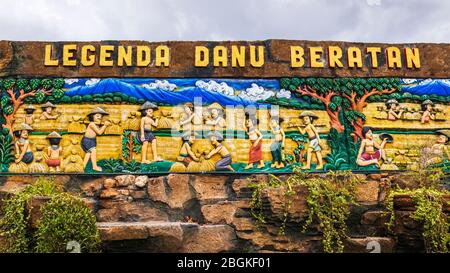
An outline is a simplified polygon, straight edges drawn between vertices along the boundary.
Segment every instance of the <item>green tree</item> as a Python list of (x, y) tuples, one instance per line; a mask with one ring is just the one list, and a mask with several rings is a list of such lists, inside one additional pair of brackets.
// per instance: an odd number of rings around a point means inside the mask
[(365, 117), (362, 112), (363, 108), (367, 105), (368, 98), (375, 96), (380, 96), (393, 93), (400, 89), (400, 80), (396, 78), (282, 78), (280, 82), (281, 87), (296, 92), (300, 95), (305, 95), (317, 99), (323, 103), (330, 119), (330, 126), (335, 129), (341, 134), (344, 130), (344, 123), (348, 122), (352, 127), (354, 135), (354, 143), (358, 138), (362, 138), (362, 128), (365, 121)]
[(15, 79), (9, 78), (0, 80), (1, 99), (0, 102), (2, 118), (2, 127), (8, 129), (12, 134), (12, 126), (14, 117), (20, 106), (24, 103), (27, 98), (35, 98), (37, 102), (41, 103), (45, 101), (47, 96), (50, 96), (54, 90), (58, 90), (56, 96), (60, 96), (61, 90), (64, 85), (64, 80), (59, 78), (57, 79)]

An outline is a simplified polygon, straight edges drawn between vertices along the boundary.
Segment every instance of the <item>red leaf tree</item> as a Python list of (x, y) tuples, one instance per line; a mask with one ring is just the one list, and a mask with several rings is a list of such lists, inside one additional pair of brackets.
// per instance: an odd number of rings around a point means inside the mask
[(390, 94), (400, 89), (400, 80), (393, 78), (283, 78), (280, 82), (281, 87), (297, 93), (302, 96), (306, 96), (314, 99), (322, 103), (330, 119), (330, 126), (338, 131), (338, 133), (342, 133), (346, 127), (346, 124), (351, 125), (355, 143), (360, 137), (362, 140), (362, 128), (365, 123), (365, 117), (362, 112), (367, 103), (369, 98), (373, 96), (380, 96)]
[(2, 123), (2, 128), (7, 128), (12, 134), (12, 127), (14, 122), (14, 118), (21, 105), (25, 103), (28, 98), (34, 98), (34, 102), (40, 103), (44, 102), (48, 96), (52, 95), (55, 90), (61, 97), (63, 93), (62, 88), (64, 84), (64, 79), (34, 79), (30, 80), (22, 79), (14, 80), (16, 79), (5, 79), (0, 81), (0, 89), (2, 90), (1, 101), (1, 107), (3, 120)]

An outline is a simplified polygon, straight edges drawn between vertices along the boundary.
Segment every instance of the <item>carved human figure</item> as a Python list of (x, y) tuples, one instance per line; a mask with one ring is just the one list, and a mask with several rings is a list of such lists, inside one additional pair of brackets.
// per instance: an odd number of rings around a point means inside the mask
[(83, 165), (85, 169), (89, 159), (92, 163), (92, 167), (94, 171), (102, 171), (102, 168), (97, 165), (97, 135), (100, 135), (104, 133), (107, 127), (111, 124), (109, 121), (105, 121), (103, 125), (101, 124), (104, 116), (109, 115), (106, 111), (99, 107), (96, 107), (88, 113), (87, 117), (89, 121), (86, 131), (81, 141), (81, 146), (84, 152), (86, 153), (84, 158)]
[(283, 119), (278, 117), (279, 116), (273, 116), (271, 117), (270, 128), (274, 136), (274, 140), (270, 147), (272, 156), (272, 162), (271, 167), (274, 168), (282, 168), (285, 166), (282, 159), (282, 155), (285, 144), (285, 135), (284, 131), (281, 127), (280, 125), (283, 121)]
[(442, 162), (445, 158), (446, 156), (447, 160), (450, 160), (450, 152), (447, 146), (448, 143), (450, 139), (450, 130), (438, 130), (437, 132), (436, 130), (437, 138), (435, 144), (432, 145), (430, 158), (427, 160), (427, 164), (437, 164)]
[(322, 150), (319, 133), (316, 128), (313, 124), (314, 121), (318, 119), (318, 116), (314, 113), (310, 111), (305, 111), (300, 114), (300, 118), (302, 119), (305, 128), (298, 127), (299, 132), (302, 134), (307, 134), (309, 142), (307, 149), (307, 161), (305, 165), (301, 169), (311, 169), (312, 154), (315, 153), (317, 159), (318, 165), (317, 163), (316, 169), (323, 169), (323, 161), (321, 152)]
[(49, 140), (50, 145), (47, 150), (48, 159), (47, 162), (46, 162), (49, 168), (50, 172), (60, 172), (61, 160), (62, 148), (60, 145), (61, 139), (62, 139), (61, 135), (54, 131), (45, 137)]
[(182, 137), (183, 144), (180, 150), (179, 155), (177, 159), (180, 163), (184, 164), (185, 167), (188, 167), (189, 163), (193, 161), (199, 161), (199, 159), (192, 150), (192, 146), (194, 143), (195, 139), (195, 135), (191, 132), (185, 132)]
[(33, 105), (30, 104), (25, 107), (25, 118), (24, 120), (26, 124), (31, 125), (34, 123), (34, 116), (33, 114), (36, 109)]
[(254, 164), (258, 164), (257, 168), (264, 168), (264, 163), (262, 159), (262, 136), (261, 132), (257, 129), (258, 121), (256, 117), (252, 115), (246, 115), (246, 118), (244, 122), (243, 127), (246, 133), (249, 137), (251, 144), (249, 151), (249, 160), (247, 166), (244, 168), (247, 169), (253, 168)]
[(206, 120), (205, 124), (210, 125), (211, 125), (213, 130), (222, 129), (226, 127), (226, 122), (223, 116), (223, 108), (220, 104), (216, 103), (214, 103), (207, 107), (210, 114), (210, 117)]
[(30, 143), (28, 139), (29, 135), (30, 132), (34, 129), (29, 125), (25, 123), (23, 123), (13, 132), (14, 136), (18, 139), (15, 142), (15, 163), (23, 162), (23, 163), (27, 164), (31, 163), (34, 159), (34, 156), (31, 150)]
[(203, 123), (203, 112), (201, 104), (194, 106), (194, 116), (192, 121), (194, 125), (202, 125)]
[(158, 156), (157, 151), (157, 142), (156, 138), (153, 134), (152, 130), (152, 126), (157, 127), (158, 125), (158, 118), (154, 118), (154, 111), (158, 109), (156, 105), (152, 103), (147, 101), (141, 107), (139, 111), (141, 112), (141, 117), (140, 128), (139, 132), (140, 140), (142, 143), (142, 152), (141, 150), (142, 156), (141, 163), (146, 164), (151, 163), (151, 161), (147, 159), (148, 144), (151, 143), (152, 147), (153, 159), (155, 161), (162, 161), (163, 159)]
[(385, 152), (384, 148), (387, 142), (387, 138), (385, 137), (379, 145), (373, 138), (373, 132), (372, 128), (368, 126), (364, 126), (362, 130), (362, 134), (364, 138), (361, 142), (357, 157), (356, 164), (360, 166), (367, 166), (375, 163), (378, 167), (380, 166), (379, 159), (386, 160)]
[(401, 119), (401, 117), (404, 111), (404, 109), (400, 108), (398, 101), (394, 99), (391, 99), (386, 102), (386, 106), (388, 110), (388, 114), (387, 119), (393, 121), (398, 120), (396, 119)]
[(193, 120), (195, 116), (194, 111), (194, 107), (192, 103), (190, 102), (188, 102), (183, 105), (183, 112), (180, 118), (180, 121), (179, 121), (182, 131), (185, 132), (189, 131), (193, 128), (192, 127)]
[(223, 137), (220, 133), (216, 132), (209, 132), (208, 137), (213, 148), (204, 158), (209, 159), (216, 154), (220, 154), (221, 158), (215, 165), (215, 170), (220, 171), (225, 170), (229, 170), (234, 172), (234, 170), (231, 165), (232, 164), (232, 160), (231, 155), (226, 147), (222, 145)]
[(430, 100), (425, 100), (421, 105), (423, 111), (424, 111), (421, 118), (421, 123), (429, 123), (430, 121), (435, 119), (435, 115), (433, 111), (433, 102)]
[(55, 114), (54, 115), (53, 110), (57, 107), (49, 101), (41, 106), (43, 112), (42, 113), (40, 117), (41, 120), (56, 120), (61, 114), (62, 113), (58, 112)]

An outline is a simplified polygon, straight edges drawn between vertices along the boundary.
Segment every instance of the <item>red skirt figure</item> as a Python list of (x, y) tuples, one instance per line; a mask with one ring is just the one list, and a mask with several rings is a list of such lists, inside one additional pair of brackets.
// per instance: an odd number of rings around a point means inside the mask
[(257, 145), (255, 146), (252, 144), (250, 148), (249, 155), (249, 163), (259, 163), (262, 159), (262, 141), (259, 141)]

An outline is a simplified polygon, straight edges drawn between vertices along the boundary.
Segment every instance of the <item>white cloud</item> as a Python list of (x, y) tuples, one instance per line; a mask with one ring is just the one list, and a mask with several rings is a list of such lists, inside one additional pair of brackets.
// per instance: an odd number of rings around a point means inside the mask
[[(254, 40), (273, 39), (338, 40), (369, 42), (411, 43), (416, 42), (450, 42), (450, 23), (448, 19), (450, 1), (438, 0), (407, 0), (399, 1), (367, 0), (363, 1), (351, 0), (332, 1), (328, 0), (234, 0), (222, 1), (200, 0), (193, 1), (179, 0), (128, 0), (125, 5), (123, 0), (68, 0), (64, 1), (48, 0), (16, 0), (12, 1), (0, 0), (0, 15), (1, 39), (10, 40), (90, 41), (95, 40), (146, 40), (155, 41), (178, 40)], [(233, 13), (233, 20), (228, 19)]]
[(101, 81), (99, 80), (101, 79), (96, 78), (92, 78), (90, 79), (85, 82), (86, 87), (87, 86), (91, 86), (96, 84)]
[(233, 88), (229, 86), (224, 82), (218, 83), (215, 81), (211, 80), (207, 82), (200, 80), (199, 80), (194, 84), (198, 87), (207, 90), (207, 91), (216, 92), (229, 96), (234, 96), (234, 90)]
[(79, 79), (73, 78), (69, 78), (64, 80), (65, 82), (65, 84), (70, 85), (74, 84), (72, 83), (76, 83), (80, 80)]
[(264, 89), (263, 87), (258, 85), (252, 82), (251, 86), (244, 91), (239, 94), (239, 97), (252, 101), (262, 101), (266, 100), (275, 95), (274, 91)]
[(290, 99), (291, 97), (291, 92), (289, 90), (281, 89), (280, 91), (276, 93), (276, 97), (279, 98), (285, 98)]
[(371, 6), (377, 6), (381, 5), (381, 0), (366, 0), (367, 4)]
[(172, 91), (176, 89), (177, 87), (177, 85), (170, 83), (166, 80), (154, 80), (156, 81), (148, 84), (145, 84), (141, 85), (145, 88), (150, 89), (159, 89), (168, 91)]

